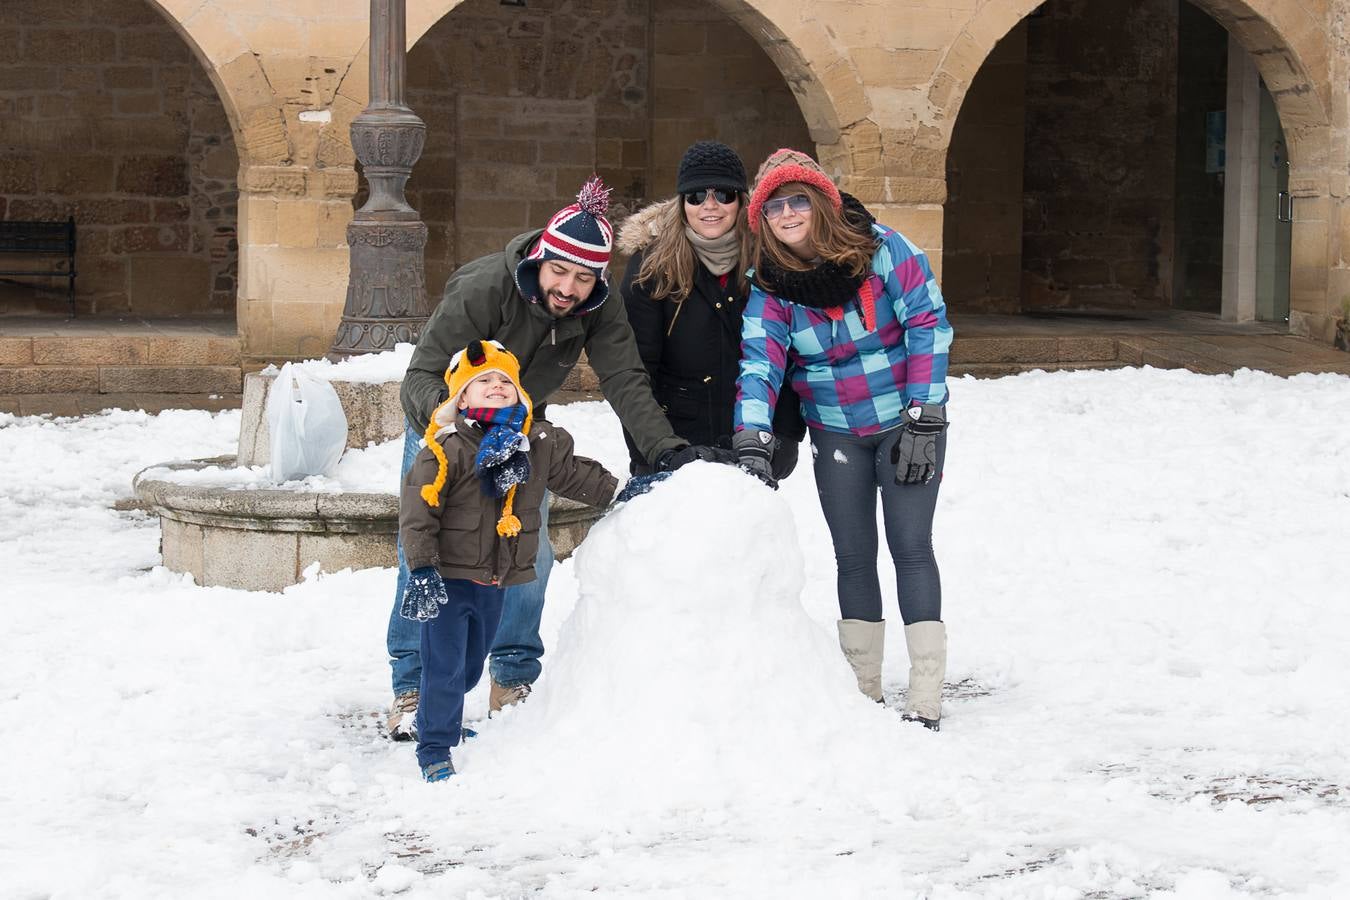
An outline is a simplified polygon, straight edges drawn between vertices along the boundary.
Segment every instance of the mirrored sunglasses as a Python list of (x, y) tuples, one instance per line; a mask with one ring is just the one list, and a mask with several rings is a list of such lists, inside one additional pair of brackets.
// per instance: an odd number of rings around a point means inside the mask
[(809, 197), (804, 194), (796, 194), (786, 197), (777, 198), (766, 201), (763, 206), (763, 214), (766, 219), (775, 219), (780, 217), (790, 205), (793, 211), (799, 214), (807, 214), (811, 209), (811, 203)]
[(719, 204), (728, 205), (737, 201), (739, 195), (737, 191), (722, 189), (703, 189), (683, 194), (685, 203), (689, 205), (700, 206), (706, 202), (709, 193), (713, 194)]

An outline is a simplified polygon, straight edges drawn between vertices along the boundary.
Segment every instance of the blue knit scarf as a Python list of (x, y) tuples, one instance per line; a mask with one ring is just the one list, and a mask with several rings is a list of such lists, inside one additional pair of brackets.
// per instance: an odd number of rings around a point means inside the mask
[(524, 448), (529, 444), (521, 429), (527, 414), (526, 406), (519, 404), (501, 408), (467, 408), (461, 411), (462, 417), (479, 423), (486, 430), (475, 458), (475, 470), (484, 494), (499, 499), (505, 497), (511, 487), (529, 480), (531, 472), (529, 458)]

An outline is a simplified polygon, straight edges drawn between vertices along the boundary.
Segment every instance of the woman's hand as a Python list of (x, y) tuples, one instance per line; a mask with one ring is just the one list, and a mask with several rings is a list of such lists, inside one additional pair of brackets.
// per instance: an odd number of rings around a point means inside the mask
[(892, 449), (891, 460), (896, 465), (895, 484), (900, 485), (928, 484), (936, 474), (937, 438), (945, 431), (947, 424), (944, 407), (934, 404), (924, 404), (920, 406), (913, 406), (906, 410), (901, 436)]
[(776, 441), (772, 433), (755, 429), (747, 429), (733, 434), (732, 443), (740, 468), (756, 477), (770, 487), (776, 490), (778, 485), (772, 474), (772, 459)]

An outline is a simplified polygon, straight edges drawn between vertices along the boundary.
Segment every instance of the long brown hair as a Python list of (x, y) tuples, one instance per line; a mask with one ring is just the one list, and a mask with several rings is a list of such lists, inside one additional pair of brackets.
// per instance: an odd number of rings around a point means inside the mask
[[(664, 211), (657, 223), (657, 233), (646, 249), (635, 283), (644, 286), (653, 300), (671, 299), (677, 302), (682, 301), (693, 291), (698, 262), (692, 243), (685, 234), (687, 223), (683, 196), (677, 196), (668, 210)], [(736, 281), (744, 268), (745, 244), (743, 237), (746, 232), (744, 212), (745, 205), (741, 197), (733, 228), (742, 236), (742, 253), (737, 265), (731, 272), (731, 282)]]
[[(861, 276), (870, 269), (872, 258), (877, 248), (877, 241), (872, 233), (860, 230), (845, 219), (820, 190), (806, 183), (794, 182), (784, 186), (808, 197), (812, 210), (810, 240), (821, 261), (834, 263), (854, 278)], [(806, 272), (819, 264), (804, 260), (797, 256), (773, 234), (771, 224), (766, 219), (751, 237), (747, 257), (756, 270), (757, 278), (762, 283), (762, 270), (767, 267), (787, 271)]]

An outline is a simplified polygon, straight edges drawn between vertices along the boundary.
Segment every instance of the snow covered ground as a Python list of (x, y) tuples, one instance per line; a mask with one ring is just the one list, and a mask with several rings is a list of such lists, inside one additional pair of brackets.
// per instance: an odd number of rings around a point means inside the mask
[[(1350, 378), (1198, 375), (1145, 369), (954, 381), (949, 460), (936, 529), (951, 647), (946, 714), (940, 735), (901, 722), (894, 708), (907, 667), (891, 584), (885, 710), (860, 699), (835, 645), (834, 562), (806, 464), (775, 495), (735, 470), (696, 465), (602, 520), (577, 556), (554, 571), (546, 614), (545, 676), (529, 703), (477, 726), (482, 734), (456, 757), (462, 773), (445, 786), (421, 784), (410, 745), (384, 741), (376, 713), (388, 702), (383, 637), (395, 576), (391, 569), (319, 575), (279, 595), (203, 588), (158, 567), (156, 521), (113, 508), (141, 467), (232, 452), (239, 414), (112, 412), (80, 419), (0, 418), (0, 896), (7, 898), (291, 897), (911, 897), (1350, 896), (1350, 397)], [(626, 458), (616, 421), (603, 403), (550, 408), (584, 451), (622, 472)], [(487, 704), (480, 689), (468, 711), (481, 719)]]

